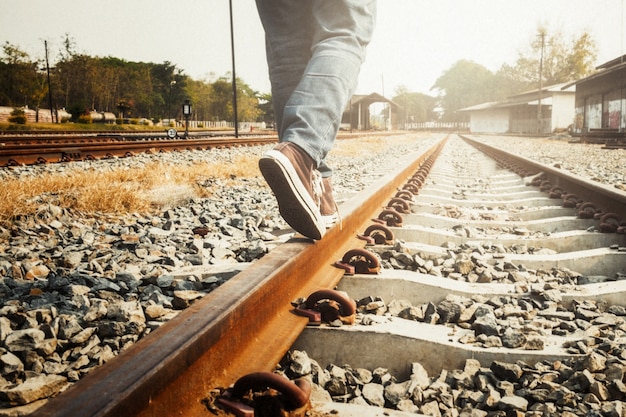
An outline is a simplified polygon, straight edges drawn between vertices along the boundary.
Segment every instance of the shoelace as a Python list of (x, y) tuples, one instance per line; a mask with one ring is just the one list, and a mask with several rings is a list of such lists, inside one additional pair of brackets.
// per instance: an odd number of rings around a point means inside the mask
[(321, 174), (318, 170), (314, 169), (312, 173), (312, 183), (311, 185), (314, 201), (319, 210), (320, 209), (322, 196), (325, 188), (323, 182)]
[[(323, 194), (326, 190), (324, 184), (323, 179), (320, 172), (314, 169), (313, 174), (313, 182), (312, 186), (314, 195), (317, 200), (316, 203), (319, 209), (321, 206), (321, 201)], [(337, 203), (333, 198), (332, 200), (337, 218), (337, 222), (341, 231), (343, 227), (342, 220)]]

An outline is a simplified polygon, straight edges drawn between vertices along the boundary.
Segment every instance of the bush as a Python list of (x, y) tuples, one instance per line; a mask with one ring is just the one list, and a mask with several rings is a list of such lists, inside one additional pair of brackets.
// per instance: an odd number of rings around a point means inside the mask
[(22, 124), (22, 125), (26, 124), (27, 120), (25, 112), (23, 108), (15, 108), (11, 113), (9, 118), (9, 122), (17, 124)]
[(87, 124), (91, 124), (93, 121), (91, 116), (87, 114), (84, 114), (79, 116), (77, 121), (78, 123)]
[(123, 119), (121, 118), (116, 118), (115, 123), (118, 125), (122, 125), (123, 123)]
[(135, 118), (131, 118), (130, 120), (130, 124), (134, 125), (138, 125), (139, 123), (139, 119)]

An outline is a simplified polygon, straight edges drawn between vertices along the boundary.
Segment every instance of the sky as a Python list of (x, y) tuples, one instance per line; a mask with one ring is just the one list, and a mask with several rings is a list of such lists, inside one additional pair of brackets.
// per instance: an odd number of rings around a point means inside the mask
[[(626, 54), (625, 0), (378, 0), (377, 27), (358, 81), (357, 94), (379, 93), (391, 98), (398, 87), (405, 87), (410, 91), (434, 95), (432, 88), (438, 78), (456, 62), (462, 59), (471, 60), (495, 72), (505, 63), (514, 64), (519, 52), (527, 50), (541, 25), (548, 28), (548, 34), (560, 31), (568, 39), (578, 36), (585, 30), (589, 31), (598, 44), (597, 65)], [(80, 2), (73, 0), (0, 0), (0, 42), (17, 46), (35, 59), (44, 57), (44, 41), (48, 42), (51, 64), (57, 59), (66, 34), (74, 41), (78, 52), (94, 56), (111, 56), (131, 61), (162, 63), (169, 60), (191, 78), (213, 80), (232, 72), (231, 38), (229, 0), (108, 0), (104, 2)], [(257, 14), (254, 0), (232, 0), (236, 75), (255, 90), (264, 93), (270, 92), (264, 46), (264, 34)]]

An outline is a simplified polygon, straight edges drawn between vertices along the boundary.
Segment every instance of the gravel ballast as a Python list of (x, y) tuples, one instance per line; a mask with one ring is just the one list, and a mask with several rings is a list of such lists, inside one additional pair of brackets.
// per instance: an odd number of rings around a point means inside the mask
[[(165, 194), (162, 210), (155, 214), (128, 213), (123, 215), (85, 214), (56, 205), (54, 195), (39, 195), (37, 213), (31, 216), (18, 216), (10, 227), (0, 227), (0, 406), (0, 415), (14, 415), (38, 408), (46, 398), (57, 394), (94, 368), (103, 364), (232, 276), (240, 265), (259, 259), (287, 238), (290, 231), (279, 216), (275, 201), (261, 177), (257, 174), (246, 178), (225, 179), (211, 178), (202, 185), (214, 191), (211, 199), (196, 198), (184, 187), (156, 190), (155, 201)], [(507, 149), (519, 149), (520, 154), (585, 176), (590, 173), (589, 164), (594, 163), (591, 178), (622, 190), (626, 187), (623, 150), (601, 150), (599, 146), (572, 144), (559, 140), (522, 139), (489, 137), (490, 141), (507, 141)], [(444, 135), (415, 135), (415, 139), (384, 148), (379, 153), (337, 157), (330, 155), (328, 163), (336, 169), (332, 184), (339, 204), (386, 173), (385, 167), (409, 153), (428, 148)], [(129, 169), (143, 166), (155, 160), (175, 164), (231, 160), (239, 153), (261, 154), (270, 147), (255, 147), (145, 155), (128, 158), (0, 169), (0, 180), (29, 177), (81, 167), (97, 170)], [(215, 268), (216, 273), (207, 275), (181, 274), (182, 270), (202, 266)]]

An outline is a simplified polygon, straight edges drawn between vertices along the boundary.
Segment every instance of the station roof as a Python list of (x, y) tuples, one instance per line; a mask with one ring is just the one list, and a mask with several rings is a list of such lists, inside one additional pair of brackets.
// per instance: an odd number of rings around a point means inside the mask
[(401, 106), (392, 101), (377, 93), (372, 93), (368, 95), (353, 95), (349, 104), (353, 107), (356, 105), (360, 104), (368, 106), (374, 103), (381, 102), (389, 103), (392, 107), (397, 108)]
[[(494, 102), (487, 102), (457, 110), (461, 112), (467, 112), (503, 108), (508, 108), (523, 105), (537, 106), (539, 103), (537, 96), (541, 90), (536, 89), (514, 95), (505, 100)], [(544, 87), (541, 89), (542, 94), (545, 93), (541, 100), (542, 107), (543, 105), (553, 105), (552, 94), (564, 92), (575, 94), (575, 89), (572, 85), (568, 87), (565, 82), (559, 84), (551, 85)]]
[(626, 69), (626, 54), (621, 56), (596, 67), (599, 71), (591, 75), (581, 79), (573, 82), (567, 85), (567, 86), (585, 83), (599, 78), (604, 77), (616, 72)]

